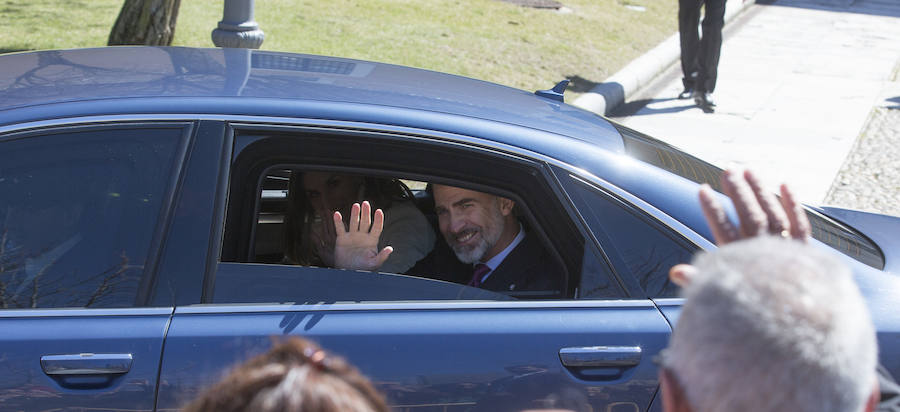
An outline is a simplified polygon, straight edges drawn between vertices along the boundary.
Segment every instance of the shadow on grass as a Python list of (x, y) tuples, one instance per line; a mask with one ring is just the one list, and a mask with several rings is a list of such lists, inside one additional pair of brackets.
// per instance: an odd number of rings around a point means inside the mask
[(29, 49), (9, 48), (4, 48), (0, 47), (0, 54), (12, 53), (16, 52), (20, 52), (33, 50), (34, 49)]
[(590, 91), (600, 83), (589, 80), (577, 75), (567, 75), (566, 77), (570, 82), (566, 89), (568, 91), (579, 93), (586, 93)]

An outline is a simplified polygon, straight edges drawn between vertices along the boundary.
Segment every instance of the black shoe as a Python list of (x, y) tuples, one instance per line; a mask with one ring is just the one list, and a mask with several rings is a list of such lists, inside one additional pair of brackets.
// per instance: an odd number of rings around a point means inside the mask
[(716, 105), (712, 97), (712, 92), (699, 92), (699, 91), (694, 94), (694, 101), (696, 105), (702, 108), (711, 108), (716, 106)]
[(678, 95), (678, 99), (686, 99), (690, 98), (695, 95), (694, 94), (694, 89), (691, 87), (685, 87), (683, 91)]

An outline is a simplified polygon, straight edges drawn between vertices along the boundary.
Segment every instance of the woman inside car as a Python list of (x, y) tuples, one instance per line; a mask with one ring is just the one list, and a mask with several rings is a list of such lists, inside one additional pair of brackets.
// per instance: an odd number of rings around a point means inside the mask
[(434, 246), (435, 234), (427, 219), (415, 205), (412, 193), (407, 186), (397, 179), (377, 178), (329, 172), (293, 170), (288, 193), (288, 209), (285, 219), (285, 260), (289, 263), (311, 266), (321, 266), (345, 269), (403, 273), (428, 254)]

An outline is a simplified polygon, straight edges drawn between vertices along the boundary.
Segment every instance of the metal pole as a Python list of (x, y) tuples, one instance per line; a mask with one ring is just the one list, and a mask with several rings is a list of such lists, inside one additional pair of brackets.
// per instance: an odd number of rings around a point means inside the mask
[(212, 32), (212, 39), (216, 47), (259, 49), (265, 37), (263, 31), (260, 30), (258, 24), (253, 20), (254, 16), (254, 0), (225, 0), (224, 7), (223, 19), (218, 23), (218, 27)]

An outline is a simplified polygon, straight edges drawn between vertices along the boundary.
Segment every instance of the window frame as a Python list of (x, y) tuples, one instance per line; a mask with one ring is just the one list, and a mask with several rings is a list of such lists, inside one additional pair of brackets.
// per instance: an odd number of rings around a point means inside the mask
[[(562, 186), (567, 193), (578, 189), (573, 186), (580, 185), (586, 190), (594, 193), (598, 196), (606, 198), (612, 207), (617, 207), (651, 229), (657, 231), (659, 235), (684, 249), (692, 255), (704, 250), (701, 246), (692, 241), (688, 237), (662, 222), (627, 200), (588, 178), (565, 170), (555, 168), (554, 172), (560, 176)], [(605, 247), (607, 243), (615, 242), (615, 240), (608, 237), (604, 228), (602, 241), (594, 231), (593, 226), (582, 213), (581, 218), (591, 232), (590, 236), (603, 251), (609, 249), (614, 250), (610, 262), (619, 273), (625, 273), (632, 287), (636, 287), (650, 299), (672, 299), (678, 297), (670, 296), (658, 296), (650, 294), (640, 283), (639, 276), (631, 270), (630, 266), (625, 262), (615, 246)], [(585, 198), (576, 203), (588, 202)], [(689, 261), (678, 263), (690, 263)]]
[[(373, 129), (370, 124), (363, 128), (305, 125), (282, 125), (247, 123), (231, 123), (228, 128), (233, 131), (234, 142), (228, 179), (228, 197), (219, 262), (228, 264), (247, 260), (252, 250), (253, 222), (260, 210), (260, 192), (266, 170), (285, 166), (392, 177), (456, 185), (509, 197), (520, 205), (523, 219), (531, 223), (542, 244), (564, 265), (567, 273), (566, 296), (555, 301), (577, 299), (585, 247), (597, 249), (584, 223), (573, 214), (572, 205), (546, 161), (517, 148), (502, 147), (477, 138), (418, 130), (403, 130)], [(379, 147), (384, 154), (392, 147), (405, 154), (442, 151), (442, 157), (465, 157), (464, 162), (488, 161), (501, 164), (508, 170), (519, 172), (513, 180), (489, 176), (483, 177), (469, 168), (452, 166), (435, 166), (433, 162), (415, 161), (416, 165), (391, 161), (398, 154), (376, 159), (371, 159), (371, 147)], [(644, 298), (622, 282), (602, 250), (596, 250), (595, 260), (600, 260), (606, 270), (599, 276), (608, 276), (620, 292), (616, 299)], [(568, 250), (558, 244), (577, 234), (582, 240), (577, 251)], [(272, 150), (272, 139), (285, 139), (276, 143), (294, 146), (292, 150)], [(204, 294), (204, 303), (211, 303), (215, 282), (213, 278)], [(334, 153), (335, 142), (344, 139), (351, 150)], [(255, 154), (253, 144), (264, 140), (269, 141), (268, 147)], [(573, 271), (571, 255), (579, 252), (578, 271)], [(537, 214), (535, 210), (545, 210), (546, 201), (551, 205), (553, 212)], [(249, 152), (254, 160), (238, 159)], [(527, 203), (522, 196), (532, 200)], [(540, 188), (532, 188), (536, 182)], [(241, 244), (241, 238), (249, 240)], [(559, 226), (560, 221), (569, 222)]]

